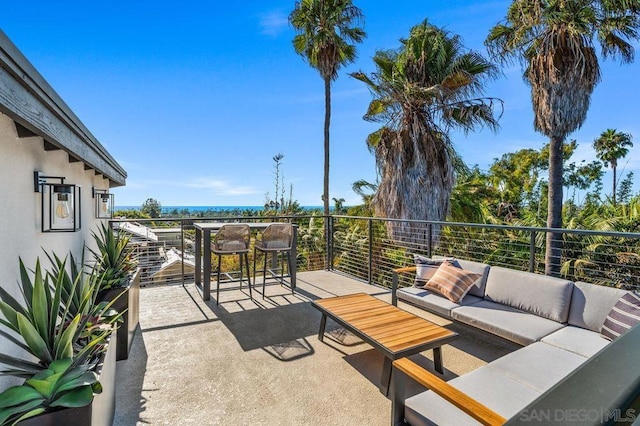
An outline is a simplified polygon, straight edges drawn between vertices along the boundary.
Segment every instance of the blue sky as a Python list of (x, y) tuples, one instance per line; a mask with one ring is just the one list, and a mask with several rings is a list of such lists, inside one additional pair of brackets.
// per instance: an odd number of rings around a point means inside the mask
[[(217, 1), (157, 2), (145, 1), (94, 2), (10, 2), (4, 4), (0, 26), (128, 173), (127, 187), (115, 189), (117, 205), (139, 205), (150, 196), (167, 205), (262, 205), (267, 191), (273, 195), (273, 155), (284, 153), (283, 170), (286, 185), (293, 184), (293, 197), (303, 205), (321, 205), (324, 107), (323, 81), (291, 48), (293, 33), (286, 20), (295, 3), (290, 0), (227, 2)], [(483, 42), (491, 26), (503, 19), (509, 1), (446, 1), (403, 0), (399, 2), (355, 0), (365, 15), (366, 40), (360, 46), (356, 63), (344, 67), (333, 87), (333, 100), (330, 197), (344, 198), (347, 205), (361, 202), (350, 186), (358, 179), (376, 181), (375, 163), (364, 142), (377, 125), (361, 120), (371, 97), (366, 88), (346, 74), (358, 70), (372, 72), (374, 51), (398, 47), (398, 39), (407, 36), (410, 28), (425, 19), (462, 36), (466, 47), (485, 52)], [(487, 131), (453, 135), (455, 146), (468, 164), (477, 164), (484, 169), (501, 154), (523, 148), (541, 148), (546, 139), (533, 131), (529, 89), (523, 82), (519, 65), (504, 68), (502, 76), (488, 86), (486, 95), (503, 98), (505, 107), (498, 134)], [(602, 81), (595, 91), (586, 124), (571, 136), (581, 144), (573, 160), (596, 159), (590, 143), (605, 129), (614, 128), (640, 136), (638, 113), (640, 57), (633, 65), (621, 65), (613, 61), (602, 62)], [(620, 167), (640, 175), (640, 139)], [(604, 180), (605, 189), (610, 187), (609, 173)]]

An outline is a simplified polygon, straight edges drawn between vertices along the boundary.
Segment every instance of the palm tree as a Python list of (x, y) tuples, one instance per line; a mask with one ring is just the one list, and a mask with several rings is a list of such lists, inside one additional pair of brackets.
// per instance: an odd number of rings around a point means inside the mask
[(289, 21), (298, 33), (293, 40), (293, 44), (295, 51), (306, 59), (313, 68), (317, 69), (324, 81), (325, 95), (324, 148), (324, 170), (323, 195), (324, 215), (329, 216), (329, 170), (330, 166), (329, 155), (330, 140), (329, 135), (331, 111), (331, 82), (337, 79), (340, 67), (354, 61), (356, 57), (356, 50), (355, 43), (360, 43), (366, 36), (364, 30), (359, 26), (364, 19), (360, 9), (353, 5), (352, 0), (301, 0), (296, 2), (295, 7), (289, 17)]
[(617, 167), (618, 160), (625, 157), (629, 151), (627, 147), (633, 147), (632, 137), (629, 133), (618, 132), (614, 129), (607, 129), (594, 141), (593, 146), (596, 151), (597, 157), (603, 162), (605, 166), (610, 166), (613, 173), (613, 184), (612, 197), (613, 205), (616, 206)]
[[(633, 46), (626, 40), (637, 39), (640, 25), (637, 14), (640, 4), (639, 0), (514, 0), (507, 11), (506, 20), (492, 28), (486, 42), (491, 54), (505, 61), (519, 59), (524, 67), (524, 79), (531, 87), (535, 130), (548, 137), (550, 141), (547, 228), (562, 228), (563, 166), (563, 144), (568, 135), (583, 124), (589, 107), (591, 95), (600, 78), (600, 70), (594, 42), (597, 37), (604, 57), (617, 57), (628, 64), (634, 57)], [(545, 273), (558, 276), (560, 270), (561, 234), (547, 233), (545, 263)]]
[(339, 215), (344, 213), (343, 207), (344, 205), (345, 199), (343, 198), (339, 198), (333, 197), (335, 198), (332, 198), (334, 202), (334, 212)]
[[(497, 123), (494, 113), (494, 99), (482, 97), (483, 85), (486, 79), (495, 75), (495, 67), (476, 52), (465, 51), (459, 37), (425, 21), (411, 29), (410, 34), (398, 50), (378, 51), (373, 58), (377, 70), (369, 76), (361, 71), (350, 75), (366, 84), (372, 92), (373, 98), (364, 117), (365, 120), (384, 123), (380, 129), (368, 136), (367, 145), (375, 153), (380, 182), (372, 202), (377, 215), (396, 219), (444, 220), (449, 210), (451, 193), (454, 183), (454, 162), (458, 160), (448, 133), (453, 127), (468, 131), (484, 125), (496, 130)], [(389, 221), (388, 235), (396, 240), (420, 240), (418, 226), (410, 222), (397, 222)]]

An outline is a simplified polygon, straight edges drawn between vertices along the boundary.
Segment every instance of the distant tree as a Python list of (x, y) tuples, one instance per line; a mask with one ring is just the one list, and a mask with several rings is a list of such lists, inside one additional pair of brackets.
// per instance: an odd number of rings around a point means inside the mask
[(491, 165), (489, 171), (489, 178), (492, 182), (493, 187), (497, 189), (500, 196), (499, 203), (506, 203), (512, 206), (517, 210), (520, 210), (525, 202), (530, 204), (532, 202), (533, 194), (540, 180), (540, 172), (546, 169), (547, 165), (543, 154), (540, 150), (532, 149), (523, 149), (515, 152), (503, 154), (499, 159), (495, 159)]
[(281, 152), (273, 157), (274, 164), (275, 186), (275, 209), (276, 211), (284, 207), (284, 175), (282, 174), (280, 168), (284, 156)]
[(270, 193), (268, 191), (265, 195), (265, 200), (263, 214), (272, 216), (279, 214), (296, 214), (301, 212), (302, 208), (297, 201), (293, 200), (293, 185), (290, 183), (289, 190), (289, 197), (285, 199), (285, 186), (284, 175), (282, 169), (282, 162), (284, 155), (280, 153), (271, 158), (274, 162), (274, 173), (275, 199), (271, 199)]
[(143, 204), (141, 208), (141, 212), (148, 215), (152, 218), (159, 218), (162, 212), (162, 208), (160, 202), (153, 198), (148, 198)]
[(344, 198), (337, 198), (333, 197), (334, 205), (334, 213), (340, 215), (344, 213), (344, 209), (343, 207), (345, 200)]
[(114, 212), (113, 216), (116, 218), (141, 219), (150, 219), (151, 217), (147, 214), (139, 210), (135, 209), (129, 209), (127, 210), (118, 210)]
[(624, 158), (629, 152), (628, 148), (633, 146), (631, 134), (618, 132), (614, 129), (607, 129), (594, 141), (593, 146), (596, 151), (597, 157), (603, 162), (605, 166), (610, 166), (613, 173), (613, 180), (612, 199), (615, 207), (616, 204), (617, 170), (618, 160)]
[[(505, 21), (492, 28), (486, 42), (492, 55), (505, 61), (520, 60), (524, 67), (524, 79), (530, 85), (534, 116), (534, 129), (550, 139), (547, 228), (562, 228), (563, 182), (563, 145), (568, 135), (580, 127), (585, 120), (594, 88), (600, 80), (600, 68), (594, 42), (599, 41), (603, 57), (616, 56), (628, 63), (634, 59), (634, 47), (628, 40), (637, 39), (640, 25), (637, 0), (610, 1), (606, 0), (514, 0), (508, 8)], [(560, 272), (562, 235), (549, 232), (546, 239), (545, 274), (558, 276)]]
[(617, 200), (621, 203), (628, 203), (633, 195), (633, 189), (634, 173), (630, 171), (622, 181), (621, 181), (617, 190)]
[(341, 67), (354, 61), (356, 57), (356, 43), (360, 43), (366, 36), (365, 32), (360, 26), (364, 18), (360, 9), (353, 4), (352, 0), (300, 0), (295, 3), (295, 7), (289, 17), (289, 21), (297, 33), (293, 40), (293, 45), (296, 52), (305, 58), (312, 67), (317, 69), (324, 81), (325, 101), (324, 142), (324, 165), (323, 202), (325, 216), (329, 215), (329, 170), (330, 166), (329, 155), (330, 140), (329, 135), (331, 111), (331, 82), (337, 79), (338, 71)]
[(584, 191), (588, 190), (591, 186), (602, 178), (603, 173), (602, 164), (598, 161), (592, 161), (588, 163), (584, 160), (582, 160), (579, 166), (574, 162), (568, 163), (565, 167), (563, 178), (564, 185), (567, 187), (568, 191), (573, 187), (573, 192), (571, 196), (571, 201), (575, 203), (575, 194), (576, 190)]
[[(367, 137), (367, 144), (375, 154), (380, 183), (372, 202), (377, 215), (396, 219), (445, 220), (449, 212), (451, 191), (454, 185), (456, 154), (449, 134), (452, 129), (471, 131), (483, 126), (497, 129), (497, 119), (494, 113), (494, 99), (483, 96), (484, 86), (488, 79), (495, 76), (496, 68), (478, 53), (466, 50), (459, 37), (425, 21), (411, 28), (408, 39), (402, 39), (400, 49), (377, 51), (373, 59), (377, 70), (369, 75), (359, 71), (350, 75), (367, 85), (374, 96), (363, 119), (383, 124), (381, 128)], [(412, 222), (393, 221), (388, 224), (389, 236), (394, 239), (410, 240), (419, 237), (420, 226)]]

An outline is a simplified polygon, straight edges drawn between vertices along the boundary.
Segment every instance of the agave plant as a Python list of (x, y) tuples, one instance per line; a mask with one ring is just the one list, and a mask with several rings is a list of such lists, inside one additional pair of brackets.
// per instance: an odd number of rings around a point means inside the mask
[(121, 316), (110, 310), (111, 304), (105, 302), (94, 304), (101, 277), (93, 273), (87, 275), (78, 271), (74, 279), (66, 269), (66, 260), (55, 259), (59, 262), (52, 273), (43, 273), (39, 260), (37, 260), (32, 280), (21, 258), (20, 262), (21, 288), (24, 303), (20, 303), (4, 289), (0, 287), (0, 312), (5, 319), (0, 319), (0, 323), (18, 335), (18, 337), (0, 329), (0, 335), (37, 358), (37, 362), (0, 353), (0, 362), (12, 368), (0, 371), (0, 374), (28, 378), (47, 368), (58, 359), (71, 358), (74, 367), (86, 364), (93, 366), (98, 356), (104, 349), (104, 342), (113, 330), (112, 326)]
[(105, 224), (101, 224), (101, 228), (99, 233), (92, 232), (93, 237), (98, 249), (97, 251), (90, 250), (94, 257), (98, 266), (98, 272), (103, 276), (100, 290), (105, 290), (113, 288), (126, 287), (129, 279), (136, 267), (136, 263), (132, 258), (132, 248), (128, 246), (129, 238), (121, 233), (115, 233), (113, 229)]
[(15, 424), (25, 419), (39, 415), (51, 409), (66, 407), (82, 407), (87, 405), (92, 401), (94, 394), (102, 393), (102, 387), (95, 372), (91, 371), (87, 365), (74, 366), (72, 358), (64, 358), (52, 362), (47, 369), (43, 369), (25, 381), (23, 385), (11, 387), (0, 394), (0, 424)]

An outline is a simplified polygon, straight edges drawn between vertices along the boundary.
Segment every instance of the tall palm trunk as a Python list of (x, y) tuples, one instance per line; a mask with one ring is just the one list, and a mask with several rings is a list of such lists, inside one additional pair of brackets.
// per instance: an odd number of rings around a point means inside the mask
[(613, 182), (612, 195), (612, 199), (614, 207), (615, 207), (617, 203), (616, 198), (617, 177), (617, 161), (613, 160), (612, 162), (611, 160), (611, 166), (613, 174)]
[(331, 107), (331, 82), (330, 78), (324, 78), (325, 88), (325, 109), (324, 132), (324, 171), (323, 194), (324, 215), (329, 216), (329, 188), (330, 152), (330, 129)]
[(329, 223), (329, 181), (330, 159), (330, 129), (331, 107), (331, 81), (330, 77), (324, 77), (325, 91), (325, 109), (324, 132), (324, 169), (323, 192), (323, 201), (325, 221), (325, 238), (327, 250), (326, 249), (327, 256), (325, 256), (325, 269), (329, 269), (329, 244), (330, 240)]
[[(548, 196), (548, 205), (547, 228), (562, 228), (562, 222), (563, 184), (563, 139), (553, 136), (550, 141), (549, 152), (549, 173)], [(560, 272), (562, 241), (562, 233), (547, 232), (546, 239), (545, 274), (553, 276), (559, 276)]]

